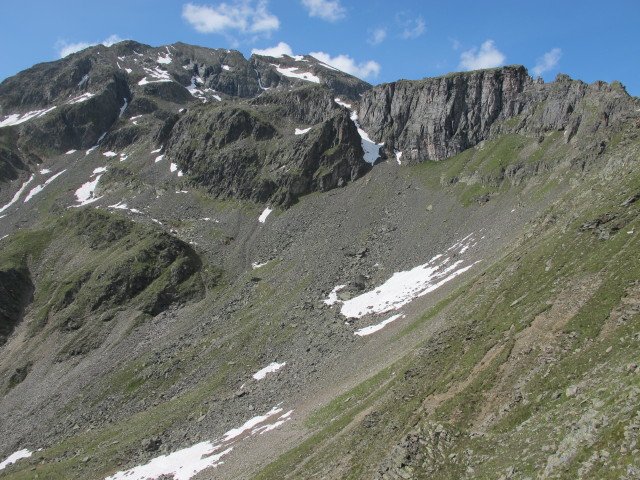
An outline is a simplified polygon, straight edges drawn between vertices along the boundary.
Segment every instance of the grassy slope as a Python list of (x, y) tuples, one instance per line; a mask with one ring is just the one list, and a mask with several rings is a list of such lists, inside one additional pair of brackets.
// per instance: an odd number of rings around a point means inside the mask
[[(638, 472), (637, 447), (640, 383), (637, 365), (638, 343), (640, 339), (640, 259), (638, 204), (620, 206), (627, 197), (640, 192), (640, 173), (634, 164), (640, 151), (640, 145), (632, 132), (622, 149), (601, 157), (582, 181), (536, 221), (514, 250), (418, 321), (427, 321), (435, 314), (446, 314), (448, 327), (427, 343), (314, 414), (308, 426), (317, 433), (267, 467), (255, 478), (374, 478), (379, 469), (381, 478), (488, 478), (547, 475), (560, 478), (624, 476), (625, 472)], [(492, 173), (504, 168), (503, 145), (488, 145), (489, 156), (473, 148), (451, 160), (441, 179), (462, 178), (470, 172), (481, 172), (484, 178), (499, 178)], [(542, 143), (545, 152), (526, 157), (522, 164), (553, 160), (566, 149), (560, 142), (550, 145)], [(584, 224), (611, 212), (618, 216), (597, 229), (580, 229)], [(472, 186), (460, 186), (460, 200), (466, 203), (478, 194)], [(479, 181), (481, 188), (499, 193), (505, 184)], [(500, 140), (521, 149), (526, 145), (522, 139), (512, 136)], [(542, 188), (552, 188), (557, 179), (547, 174)]]

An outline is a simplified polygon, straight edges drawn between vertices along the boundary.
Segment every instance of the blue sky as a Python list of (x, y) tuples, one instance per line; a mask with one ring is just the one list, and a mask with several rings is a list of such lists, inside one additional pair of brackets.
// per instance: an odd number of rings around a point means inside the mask
[(578, 1), (565, 0), (505, 1), (331, 0), (232, 0), (220, 1), (136, 0), (4, 0), (0, 10), (0, 27), (3, 37), (0, 47), (0, 80), (40, 62), (56, 60), (63, 54), (86, 45), (128, 39), (159, 46), (179, 41), (214, 48), (236, 48), (248, 57), (255, 50), (300, 54), (315, 53), (317, 57), (375, 84), (406, 78), (413, 79), (442, 75), (449, 72), (511, 64), (524, 64), (531, 73), (551, 82), (559, 71), (587, 82), (620, 80), (632, 95), (640, 96), (640, 0)]

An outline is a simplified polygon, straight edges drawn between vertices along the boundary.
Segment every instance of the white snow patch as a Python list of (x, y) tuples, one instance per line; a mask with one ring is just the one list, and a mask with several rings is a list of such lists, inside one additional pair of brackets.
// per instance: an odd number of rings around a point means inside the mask
[[(151, 83), (169, 82), (173, 81), (170, 76), (169, 72), (156, 67), (152, 69), (144, 67), (144, 69), (148, 76), (146, 76), (138, 82), (138, 85), (143, 85)], [(152, 80), (146, 80), (149, 76)]]
[[(416, 298), (431, 292), (473, 267), (478, 261), (462, 267), (464, 260), (460, 259), (452, 263), (451, 258), (462, 255), (467, 249), (477, 245), (471, 234), (455, 244), (446, 251), (451, 255), (447, 257), (441, 254), (435, 256), (426, 263), (418, 266), (408, 271), (396, 272), (383, 284), (371, 290), (342, 303), (341, 314), (348, 318), (360, 318), (369, 314), (378, 314), (399, 309)], [(334, 293), (340, 290), (338, 286), (323, 303), (330, 305), (341, 302)]]
[(261, 78), (259, 73), (255, 68), (254, 71), (256, 74), (259, 86), (262, 90), (266, 91), (270, 89), (270, 87), (264, 87), (261, 81)]
[(165, 155), (163, 154), (164, 155), (160, 155), (155, 158), (154, 163), (157, 163), (163, 160)]
[(261, 223), (265, 223), (265, 222), (267, 218), (273, 210), (271, 208), (267, 207), (268, 208), (265, 208), (257, 220)]
[(129, 155), (124, 153), (121, 153), (120, 156), (120, 162), (124, 162), (123, 161), (127, 160), (127, 159)]
[(15, 452), (8, 457), (0, 463), (0, 470), (4, 469), (8, 466), (23, 458), (28, 458), (34, 453), (28, 449), (24, 449)]
[(138, 466), (128, 470), (119, 472), (106, 478), (105, 480), (146, 480), (163, 475), (173, 475), (174, 480), (189, 480), (199, 472), (208, 468), (214, 468), (218, 466), (221, 458), (231, 452), (233, 448), (230, 447), (218, 453), (214, 453), (221, 448), (219, 445), (215, 445), (208, 441), (205, 441), (167, 455), (162, 455), (155, 458), (145, 465)]
[[(373, 165), (379, 157), (379, 153), (380, 147), (384, 145), (384, 143), (377, 144), (371, 140), (367, 133), (362, 129), (358, 119), (358, 113), (352, 110), (350, 117), (356, 126), (361, 139), (361, 143), (364, 153), (364, 161)], [(352, 105), (344, 102), (339, 98), (335, 98), (334, 101), (338, 104), (350, 110), (352, 109)], [(398, 163), (400, 163), (400, 158), (396, 156)]]
[(150, 152), (150, 153), (154, 154), (152, 153), (157, 153), (161, 152), (161, 151), (163, 148), (163, 146), (162, 146), (157, 149)]
[(361, 138), (361, 144), (364, 151), (364, 161), (373, 165), (379, 157), (379, 153), (380, 147), (384, 145), (384, 143), (377, 144), (371, 140), (367, 133), (362, 129), (358, 121), (358, 116), (357, 112), (353, 111), (350, 116), (351, 119), (354, 123)]
[(333, 305), (341, 301), (338, 297), (337, 293), (341, 290), (347, 286), (345, 285), (337, 285), (330, 293), (328, 298), (322, 301), (327, 305)]
[(86, 205), (94, 202), (98, 200), (103, 197), (95, 197), (95, 190), (97, 186), (102, 175), (100, 174), (93, 180), (85, 183), (79, 188), (75, 191), (75, 195), (80, 206)]
[(277, 371), (287, 364), (285, 362), (281, 363), (273, 362), (252, 375), (255, 380), (261, 380), (265, 378), (268, 373), (272, 373)]
[(316, 83), (320, 83), (320, 78), (316, 76), (309, 72), (298, 72), (299, 68), (295, 67), (285, 68), (275, 64), (270, 64), (276, 68), (276, 70), (283, 75), (291, 78), (295, 78), (307, 81)]
[(266, 261), (268, 262), (260, 263), (256, 262), (252, 263), (252, 269), (258, 269), (268, 264), (270, 262)]
[(28, 180), (24, 182), (20, 189), (15, 193), (11, 201), (7, 204), (0, 208), (0, 213), (1, 213), (6, 210), (18, 200), (28, 185), (32, 182), (35, 177), (35, 175), (31, 175), (31, 176)]
[(128, 68), (125, 67), (124, 70), (129, 74), (133, 73), (132, 72), (132, 69)]
[(67, 104), (75, 104), (83, 102), (91, 98), (96, 95), (88, 92), (78, 96), (67, 102)]
[(174, 172), (178, 169), (177, 164), (173, 163), (170, 163), (170, 171), (172, 172)]
[(177, 173), (178, 177), (181, 177), (185, 174), (180, 170), (179, 169)]
[(2, 120), (0, 122), (0, 128), (8, 126), (17, 125), (25, 122), (32, 119), (41, 117), (45, 115), (56, 108), (58, 108), (55, 106), (48, 108), (29, 112), (22, 114), (12, 114), (7, 116)]
[(112, 151), (107, 151), (109, 152), (105, 152), (102, 154), (106, 157), (110, 157), (109, 158), (117, 156), (118, 154)]
[(123, 97), (124, 102), (123, 106), (120, 109), (119, 117), (121, 117), (124, 113), (128, 106), (128, 101), (126, 97), (124, 99)]
[(73, 149), (68, 151), (65, 153), (68, 155), (75, 153), (78, 150)]
[(397, 163), (400, 165), (402, 164), (401, 159), (403, 152), (402, 151), (394, 150), (394, 155), (395, 153)]
[(295, 131), (295, 135), (302, 135), (310, 131), (312, 127), (308, 127), (310, 128), (302, 129), (296, 128)]
[(400, 318), (406, 317), (404, 314), (397, 314), (388, 318), (382, 322), (378, 324), (367, 327), (362, 328), (355, 331), (354, 334), (358, 336), (365, 336), (370, 335), (382, 329), (387, 325)]
[(157, 63), (164, 64), (168, 64), (172, 63), (172, 59), (170, 54), (168, 53), (162, 55), (158, 55), (157, 59)]
[(240, 427), (228, 431), (224, 434), (223, 441), (228, 441), (239, 436), (243, 433), (249, 430), (268, 419), (270, 417), (279, 413), (283, 411), (283, 409), (278, 407), (273, 407), (266, 415), (259, 416), (254, 417), (246, 422)]
[(28, 201), (43, 190), (43, 189), (57, 178), (67, 170), (65, 169), (46, 180), (45, 183), (41, 185), (39, 185), (33, 188), (25, 198), (25, 199), (23, 203), (29, 202)]
[(339, 105), (351, 110), (352, 106), (351, 104), (348, 104), (344, 102), (339, 98), (335, 98), (334, 101)]
[(107, 170), (107, 168), (105, 167), (98, 167), (93, 170), (92, 176), (95, 175), (106, 172)]
[(228, 65), (222, 65), (222, 69), (227, 70), (227, 71), (231, 70), (231, 67)]
[[(146, 464), (135, 467), (125, 471), (120, 471), (104, 480), (147, 480), (164, 475), (171, 476), (176, 480), (189, 480), (202, 471), (208, 468), (215, 468), (223, 463), (220, 459), (231, 452), (235, 444), (246, 438), (273, 430), (289, 420), (293, 410), (279, 416), (274, 423), (264, 424), (270, 418), (282, 412), (283, 408), (275, 407), (264, 415), (254, 417), (247, 421), (239, 428), (228, 430), (221, 439), (213, 441), (205, 441), (169, 454), (156, 457)], [(243, 435), (246, 431), (249, 435)]]
[(215, 90), (208, 88), (201, 89), (197, 86), (205, 84), (201, 77), (194, 75), (191, 80), (191, 84), (185, 88), (195, 97), (199, 99), (206, 103), (208, 99), (207, 93), (220, 102), (223, 99), (218, 95), (211, 95), (216, 92)]
[(51, 171), (50, 169), (43, 168), (45, 169), (42, 169), (38, 172), (42, 175), (46, 175), (52, 172)]
[(109, 132), (104, 132), (99, 138), (97, 141), (96, 145), (93, 146), (93, 147), (86, 151), (85, 155), (88, 156), (88, 155), (99, 147), (99, 145), (104, 138), (107, 134)]
[(119, 203), (113, 205), (109, 205), (108, 208), (120, 209), (125, 210), (129, 210), (127, 204), (121, 202), (117, 202)]

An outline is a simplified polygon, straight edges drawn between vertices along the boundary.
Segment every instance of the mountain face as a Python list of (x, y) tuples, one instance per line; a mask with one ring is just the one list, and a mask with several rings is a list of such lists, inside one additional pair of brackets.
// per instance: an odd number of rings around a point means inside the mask
[(308, 56), (244, 58), (239, 52), (177, 44), (156, 48), (129, 41), (109, 47), (98, 46), (27, 70), (0, 83), (0, 461), (0, 477), (13, 479), (282, 478), (637, 478), (640, 314), (639, 226), (640, 186), (640, 100), (629, 96), (619, 82), (586, 84), (562, 74), (548, 84), (531, 78), (524, 67), (512, 66), (373, 86)]

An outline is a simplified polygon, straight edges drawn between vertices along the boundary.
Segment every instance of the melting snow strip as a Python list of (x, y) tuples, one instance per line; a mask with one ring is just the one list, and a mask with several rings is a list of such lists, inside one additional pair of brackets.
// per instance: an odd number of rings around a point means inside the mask
[(281, 363), (273, 362), (255, 373), (252, 377), (256, 380), (261, 380), (265, 378), (268, 373), (272, 373), (276, 372), (284, 366), (286, 365), (286, 362)]
[(35, 175), (31, 175), (31, 176), (28, 180), (24, 182), (20, 189), (15, 193), (11, 201), (7, 204), (0, 208), (0, 213), (4, 212), (6, 210), (10, 207), (15, 203), (16, 203), (24, 191), (27, 187), (33, 180), (35, 177)]
[(395, 153), (397, 163), (400, 165), (402, 164), (401, 160), (403, 153), (402, 151), (394, 150), (394, 155)]
[(337, 293), (341, 290), (347, 286), (345, 285), (338, 285), (331, 291), (328, 298), (322, 301), (327, 305), (333, 305), (340, 302), (341, 301), (338, 297)]
[(1, 470), (21, 459), (28, 458), (34, 453), (28, 449), (24, 449), (15, 452), (8, 457), (0, 463), (0, 470)]
[(261, 223), (265, 223), (265, 222), (267, 218), (273, 210), (271, 208), (267, 207), (268, 208), (265, 208), (257, 220)]
[(335, 98), (334, 101), (339, 105), (351, 110), (352, 106), (351, 104), (348, 104), (344, 102), (339, 98)]
[(88, 92), (87, 92), (68, 101), (67, 104), (75, 104), (83, 102), (88, 100), (94, 96), (95, 96), (95, 94)]
[(214, 441), (205, 441), (169, 454), (156, 457), (146, 464), (123, 471), (117, 472), (104, 480), (147, 480), (151, 478), (156, 478), (162, 475), (173, 476), (174, 480), (189, 480), (202, 471), (208, 468), (215, 468), (223, 463), (221, 458), (233, 451), (233, 446), (247, 436), (252, 436), (265, 433), (278, 427), (289, 420), (293, 410), (279, 416), (273, 424), (261, 425), (272, 417), (282, 412), (283, 408), (275, 407), (264, 415), (254, 417), (247, 421), (240, 427), (227, 431), (221, 439)]
[(66, 169), (65, 169), (51, 177), (43, 184), (37, 186), (33, 188), (25, 198), (25, 199), (23, 203), (29, 202), (28, 201), (43, 190), (43, 189), (66, 171)]
[(312, 127), (308, 127), (310, 128), (303, 129), (295, 128), (295, 135), (302, 135), (310, 131)]
[(169, 72), (163, 70), (158, 67), (152, 69), (144, 67), (145, 72), (153, 79), (148, 81), (146, 76), (138, 82), (138, 85), (143, 85), (151, 83), (169, 82), (174, 81), (170, 77)]
[(119, 117), (123, 117), (122, 116), (127, 108), (128, 106), (128, 101), (126, 97), (122, 100), (124, 100), (124, 103), (122, 107), (120, 108)]
[(49, 108), (40, 110), (33, 111), (22, 114), (12, 114), (5, 117), (0, 123), (0, 128), (8, 126), (17, 125), (25, 122), (32, 119), (41, 117), (45, 115), (56, 108), (58, 108), (55, 106)]
[(321, 83), (320, 78), (316, 76), (309, 72), (296, 72), (300, 68), (296, 67), (285, 68), (275, 64), (270, 64), (275, 67), (278, 72), (283, 75), (291, 78), (295, 78), (311, 82), (317, 83)]
[(68, 155), (75, 153), (78, 150), (73, 149), (68, 151), (65, 153)]
[(358, 133), (361, 138), (361, 145), (364, 152), (364, 161), (373, 165), (380, 155), (379, 154), (380, 147), (384, 145), (384, 143), (376, 144), (361, 127), (361, 126), (358, 120), (358, 113), (352, 110), (352, 105), (344, 102), (339, 98), (335, 98), (334, 101), (338, 104), (352, 111), (350, 118), (356, 126)]
[(382, 329), (387, 325), (400, 318), (404, 318), (406, 316), (403, 314), (397, 314), (388, 318), (382, 322), (375, 325), (370, 326), (359, 329), (354, 332), (355, 335), (360, 336), (365, 336), (370, 335)]
[[(348, 318), (360, 318), (369, 314), (378, 314), (399, 309), (416, 298), (431, 292), (473, 267), (478, 261), (462, 267), (464, 260), (458, 260), (452, 263), (450, 258), (440, 254), (435, 256), (426, 263), (407, 271), (397, 272), (381, 285), (369, 291), (345, 301), (340, 301), (337, 296), (337, 292), (345, 286), (340, 285), (334, 288), (324, 303), (330, 305), (337, 303), (342, 303), (341, 314)], [(477, 245), (471, 234), (447, 249), (451, 256), (462, 255), (467, 249)]]

